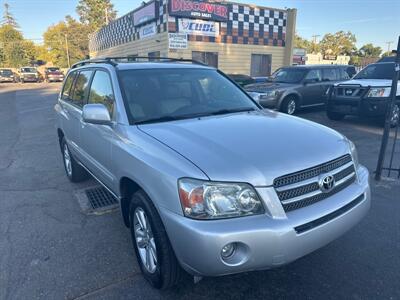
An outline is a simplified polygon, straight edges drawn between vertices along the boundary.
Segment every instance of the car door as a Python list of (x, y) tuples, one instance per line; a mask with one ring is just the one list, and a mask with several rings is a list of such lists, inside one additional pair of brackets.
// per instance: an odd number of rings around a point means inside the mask
[(321, 98), (322, 82), (322, 74), (321, 69), (317, 68), (308, 71), (308, 72), (303, 81), (303, 86), (299, 89), (303, 99), (302, 102), (302, 106), (311, 106), (322, 102)]
[[(80, 133), (82, 149), (84, 153), (85, 159), (84, 163), (91, 172), (104, 184), (111, 189), (115, 183), (115, 177), (112, 171), (111, 150), (112, 152), (112, 140), (115, 135), (113, 128), (113, 126), (86, 123), (81, 119)], [(101, 69), (97, 69), (94, 74), (88, 96), (88, 104), (102, 104), (106, 106), (110, 114), (111, 119), (114, 120), (114, 104), (115, 100), (110, 75), (106, 70)]]
[(329, 67), (327, 68), (323, 68), (322, 71), (322, 81), (321, 88), (322, 86), (321, 93), (321, 101), (322, 99), (325, 104), (327, 100), (327, 92), (329, 88), (335, 84), (335, 83), (340, 81), (340, 70), (337, 68), (333, 67)]

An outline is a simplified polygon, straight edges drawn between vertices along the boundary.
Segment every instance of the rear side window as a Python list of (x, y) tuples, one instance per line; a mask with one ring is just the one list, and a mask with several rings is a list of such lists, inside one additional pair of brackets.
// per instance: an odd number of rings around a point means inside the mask
[(341, 80), (345, 80), (350, 79), (351, 76), (350, 75), (346, 70), (347, 69), (341, 68), (339, 70), (340, 74), (340, 78)]
[(91, 86), (88, 103), (92, 104), (96, 103), (105, 105), (109, 111), (111, 117), (113, 115), (114, 107), (114, 95), (113, 91), (110, 77), (108, 73), (104, 71), (96, 71)]
[(78, 74), (76, 78), (72, 96), (71, 103), (79, 107), (83, 107), (84, 104), (87, 97), (90, 79), (93, 72), (91, 71), (83, 71)]
[(325, 81), (333, 81), (337, 80), (336, 69), (334, 68), (324, 68), (322, 71), (322, 80)]
[(71, 92), (71, 88), (73, 84), (76, 74), (76, 72), (72, 72), (74, 73), (70, 73), (65, 81), (65, 82), (62, 93), (62, 99), (65, 100), (69, 99), (71, 95), (70, 92)]
[(317, 81), (321, 81), (322, 76), (321, 75), (321, 70), (317, 69), (313, 69), (311, 70), (310, 70), (306, 76), (306, 78), (305, 79)]

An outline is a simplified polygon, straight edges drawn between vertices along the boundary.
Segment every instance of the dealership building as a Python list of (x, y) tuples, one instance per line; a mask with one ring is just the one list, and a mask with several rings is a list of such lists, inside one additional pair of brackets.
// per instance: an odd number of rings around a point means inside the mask
[(110, 23), (91, 36), (89, 45), (91, 57), (128, 56), (133, 57), (140, 56), (182, 58), (198, 60), (219, 68), (227, 73), (247, 74), (253, 76), (266, 76), (278, 68), (292, 63), (296, 18), (296, 9), (283, 9), (264, 7), (248, 4), (220, 1), (161, 0), (145, 3), (140, 7)]

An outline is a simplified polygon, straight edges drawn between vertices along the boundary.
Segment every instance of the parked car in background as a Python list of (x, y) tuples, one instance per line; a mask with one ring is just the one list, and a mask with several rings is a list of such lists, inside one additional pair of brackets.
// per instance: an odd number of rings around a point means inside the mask
[(16, 79), (14, 74), (12, 70), (10, 69), (0, 69), (0, 82), (16, 82)]
[(41, 75), (35, 67), (23, 67), (19, 69), (19, 79), (21, 83), (30, 82), (40, 82)]
[(47, 67), (46, 69), (45, 67), (44, 78), (46, 82), (62, 82), (64, 79), (64, 73), (57, 67)]
[[(371, 64), (362, 70), (351, 80), (336, 84), (330, 89), (327, 110), (327, 116), (333, 120), (341, 120), (347, 115), (354, 115), (362, 117), (371, 117), (384, 119), (390, 100), (391, 86), (395, 68), (395, 64), (391, 62), (382, 62)], [(399, 122), (400, 110), (400, 81), (397, 90), (397, 96), (395, 104), (391, 113), (391, 123), (393, 127)]]
[(228, 76), (229, 77), (238, 84), (243, 87), (249, 84), (255, 83), (257, 81), (251, 77), (247, 75), (241, 74), (227, 74)]
[(168, 288), (178, 282), (183, 269), (195, 276), (216, 276), (277, 267), (291, 262), (320, 248), (339, 237), (361, 220), (370, 208), (369, 174), (367, 169), (359, 164), (354, 144), (341, 134), (316, 123), (263, 109), (219, 71), (207, 66), (172, 60), (148, 63), (144, 62), (125, 63), (106, 59), (85, 62), (73, 66), (68, 74), (56, 105), (57, 132), (67, 177), (73, 182), (82, 181), (89, 172), (120, 201), (124, 224), (130, 228), (136, 256), (144, 277), (156, 288)]
[(355, 66), (351, 65), (344, 65), (339, 67), (343, 67), (346, 72), (349, 76), (351, 78), (358, 73), (357, 72), (357, 71)]
[(378, 63), (393, 62), (394, 64), (396, 57), (397, 56), (392, 55), (394, 56), (389, 56), (383, 57), (376, 62)]
[(325, 105), (327, 98), (327, 91), (330, 86), (337, 82), (347, 80), (350, 78), (344, 66), (334, 65), (303, 65), (299, 66), (293, 66), (280, 68), (269, 78), (268, 82), (249, 85), (245, 87), (246, 91), (261, 105), (266, 108), (276, 109), (289, 114), (294, 114), (299, 108), (312, 106)]

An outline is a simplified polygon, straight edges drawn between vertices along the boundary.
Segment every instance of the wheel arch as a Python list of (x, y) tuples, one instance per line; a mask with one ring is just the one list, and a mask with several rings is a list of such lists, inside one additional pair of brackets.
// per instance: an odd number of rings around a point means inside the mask
[(298, 93), (294, 91), (291, 91), (286, 94), (284, 94), (281, 98), (278, 109), (281, 110), (282, 105), (287, 98), (290, 97), (295, 97), (297, 101), (298, 106), (301, 107), (302, 100), (302, 96)]
[(126, 227), (130, 227), (129, 216), (129, 208), (132, 195), (136, 192), (140, 190), (147, 194), (143, 188), (135, 181), (128, 177), (125, 176), (120, 179), (119, 185), (120, 197), (120, 201), (121, 211), (124, 223)]

